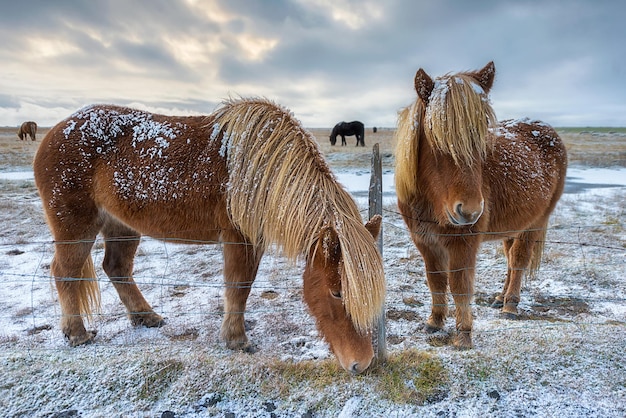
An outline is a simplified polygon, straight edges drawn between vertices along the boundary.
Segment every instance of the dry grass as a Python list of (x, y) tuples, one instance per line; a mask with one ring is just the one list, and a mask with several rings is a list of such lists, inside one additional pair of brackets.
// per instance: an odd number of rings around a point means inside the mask
[(559, 128), (557, 131), (564, 141), (567, 147), (570, 164), (578, 164), (588, 166), (600, 167), (617, 166), (626, 166), (626, 128)]

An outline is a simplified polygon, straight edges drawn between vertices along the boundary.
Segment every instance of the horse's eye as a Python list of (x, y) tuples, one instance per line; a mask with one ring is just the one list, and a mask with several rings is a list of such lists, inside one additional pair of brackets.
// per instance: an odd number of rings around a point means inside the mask
[(342, 294), (340, 290), (335, 290), (331, 289), (330, 292), (332, 297), (338, 299), (342, 299)]

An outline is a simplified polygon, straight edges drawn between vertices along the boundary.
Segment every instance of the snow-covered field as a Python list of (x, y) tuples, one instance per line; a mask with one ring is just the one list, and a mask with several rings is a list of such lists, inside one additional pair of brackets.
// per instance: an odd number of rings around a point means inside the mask
[[(567, 188), (551, 219), (542, 269), (536, 279), (523, 285), (520, 321), (504, 320), (489, 305), (501, 287), (507, 267), (499, 243), (486, 243), (479, 254), (474, 311), (474, 349), (456, 352), (448, 343), (455, 321), (449, 317), (446, 331), (432, 336), (421, 331), (430, 310), (430, 295), (426, 286), (423, 264), (396, 209), (393, 187), (392, 159), (387, 153), (384, 159), (384, 257), (387, 282), (387, 347), (392, 357), (414, 349), (443, 364), (444, 375), (434, 395), (418, 402), (392, 400), (379, 388), (386, 375), (380, 370), (352, 378), (339, 371), (321, 384), (319, 377), (303, 375), (298, 379), (275, 372), (285, 365), (306, 363), (326, 369), (334, 360), (301, 299), (302, 262), (292, 266), (277, 254), (266, 254), (249, 300), (247, 316), (250, 337), (260, 350), (255, 354), (233, 353), (218, 340), (221, 317), (222, 271), (220, 246), (182, 246), (143, 238), (135, 263), (135, 278), (156, 311), (168, 319), (163, 329), (132, 328), (115, 292), (102, 271), (98, 273), (103, 294), (102, 311), (91, 326), (99, 332), (94, 344), (70, 349), (58, 328), (60, 311), (48, 273), (53, 249), (29, 169), (0, 166), (0, 255), (0, 416), (173, 416), (236, 416), (397, 417), (420, 416), (462, 417), (467, 416), (626, 417), (626, 287), (626, 169), (574, 166), (569, 169)], [(333, 169), (367, 214), (366, 200), (369, 177), (368, 155), (352, 147), (324, 150)], [(93, 253), (96, 264), (103, 259), (103, 245), (97, 242)], [(411, 378), (397, 383), (410, 387), (416, 383)]]

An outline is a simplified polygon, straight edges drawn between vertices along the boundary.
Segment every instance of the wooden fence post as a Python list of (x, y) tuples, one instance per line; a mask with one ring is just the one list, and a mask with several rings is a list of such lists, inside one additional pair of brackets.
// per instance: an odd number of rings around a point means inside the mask
[[(379, 148), (379, 144), (377, 142), (373, 147), (371, 163), (371, 174), (369, 190), (369, 219), (378, 214), (382, 216), (382, 166)], [(377, 324), (377, 328), (374, 336), (375, 342), (376, 360), (380, 363), (386, 362), (387, 356), (385, 307), (384, 305)], [(378, 247), (382, 257), (383, 252), (383, 227), (381, 223), (381, 228), (378, 239)]]

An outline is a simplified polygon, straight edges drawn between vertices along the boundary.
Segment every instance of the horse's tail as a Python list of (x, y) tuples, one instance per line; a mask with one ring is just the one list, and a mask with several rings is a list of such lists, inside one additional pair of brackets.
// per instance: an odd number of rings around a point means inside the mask
[(545, 240), (547, 232), (547, 222), (542, 225), (535, 236), (535, 242), (533, 247), (533, 251), (527, 276), (529, 280), (536, 278), (539, 268), (540, 268), (545, 245)]
[(78, 281), (77, 280), (78, 286), (77, 296), (79, 308), (81, 315), (85, 315), (90, 322), (92, 319), (92, 314), (100, 312), (101, 296), (96, 276), (93, 260), (90, 254), (85, 261), (81, 270), (80, 277)]

